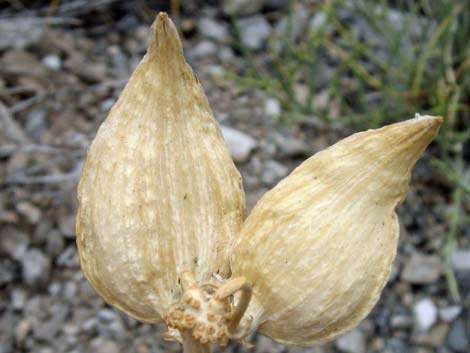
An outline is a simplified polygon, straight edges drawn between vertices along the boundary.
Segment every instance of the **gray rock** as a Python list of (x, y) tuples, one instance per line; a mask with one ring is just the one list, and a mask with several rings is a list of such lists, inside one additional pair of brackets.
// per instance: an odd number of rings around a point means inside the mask
[(47, 242), (47, 238), (49, 234), (53, 229), (53, 225), (51, 220), (47, 218), (44, 219), (40, 221), (36, 226), (34, 231), (32, 235), (32, 242), (36, 244), (48, 243)]
[(80, 264), (78, 256), (76, 249), (76, 247), (72, 245), (71, 245), (65, 249), (56, 260), (57, 265), (72, 268), (77, 268), (81, 265)]
[[(53, 349), (49, 347), (43, 347), (38, 350), (38, 353), (55, 353), (54, 349)], [(69, 353), (74, 353), (73, 351), (69, 351)]]
[(36, 109), (28, 113), (26, 123), (26, 130), (29, 136), (33, 137), (34, 139), (39, 141), (47, 130), (46, 121), (46, 109)]
[(225, 70), (222, 66), (218, 65), (208, 65), (204, 67), (204, 72), (211, 76), (221, 78), (225, 74)]
[(83, 81), (89, 83), (100, 83), (106, 80), (108, 73), (108, 66), (103, 62), (91, 62), (81, 53), (73, 53), (75, 54), (65, 61), (64, 66), (77, 76)]
[(401, 278), (405, 281), (414, 284), (427, 284), (434, 283), (438, 280), (441, 275), (442, 271), (442, 263), (440, 257), (435, 255), (423, 255), (418, 253), (414, 253), (405, 265)]
[(4, 342), (0, 342), (0, 353), (9, 353), (13, 352), (12, 347), (12, 342), (11, 338), (10, 340)]
[(90, 344), (89, 351), (93, 352), (108, 353), (120, 353), (121, 350), (118, 344), (109, 339), (102, 337), (97, 337), (92, 340)]
[(24, 282), (29, 285), (34, 286), (42, 286), (48, 283), (50, 275), (51, 266), (50, 259), (46, 256), (38, 249), (31, 249), (25, 253), (22, 259), (22, 277)]
[(47, 236), (46, 245), (46, 251), (49, 256), (53, 258), (57, 257), (61, 254), (64, 248), (65, 244), (64, 238), (62, 236), (57, 230), (51, 230)]
[(228, 30), (225, 24), (216, 21), (212, 18), (208, 17), (202, 17), (198, 23), (198, 30), (202, 36), (219, 42), (223, 42), (227, 40), (229, 36)]
[(63, 290), (63, 295), (67, 300), (69, 302), (73, 302), (77, 297), (77, 284), (73, 281), (69, 281), (65, 282)]
[(29, 223), (33, 224), (37, 224), (41, 218), (41, 211), (38, 207), (31, 203), (26, 201), (19, 202), (16, 206), (17, 211), (29, 221)]
[(409, 347), (406, 342), (405, 343), (402, 339), (396, 338), (391, 338), (386, 340), (384, 349), (379, 352), (384, 353), (408, 353), (410, 352)]
[(239, 163), (247, 161), (252, 151), (256, 148), (257, 144), (255, 140), (250, 136), (240, 131), (226, 126), (222, 126), (221, 129), (224, 139), (228, 147), (235, 162), (239, 162)]
[(108, 112), (113, 106), (115, 104), (116, 100), (115, 98), (108, 98), (104, 100), (103, 100), (100, 105), (100, 110), (104, 112)]
[(230, 47), (225, 46), (220, 49), (218, 54), (219, 56), (220, 61), (223, 63), (227, 63), (231, 62), (235, 59), (235, 55), (234, 52), (231, 47)]
[(189, 51), (189, 56), (195, 59), (205, 58), (206, 57), (215, 55), (217, 51), (217, 45), (212, 42), (208, 40), (203, 40), (200, 42)]
[(275, 132), (271, 135), (274, 141), (278, 147), (280, 155), (284, 157), (295, 157), (306, 156), (311, 155), (308, 146), (300, 139), (282, 135), (282, 134)]
[(27, 292), (21, 289), (14, 289), (11, 294), (11, 305), (14, 310), (22, 310), (24, 307), (26, 302), (27, 296)]
[(263, 7), (267, 0), (226, 0), (222, 2), (222, 10), (225, 15), (248, 15), (256, 13)]
[(47, 321), (37, 321), (33, 326), (33, 333), (35, 338), (39, 340), (50, 341), (56, 336), (64, 323), (64, 321), (67, 316), (69, 312), (68, 308), (64, 305), (56, 303), (50, 307), (49, 311), (51, 316)]
[(49, 284), (48, 288), (48, 292), (50, 296), (58, 296), (60, 293), (62, 289), (62, 287), (61, 283), (57, 282), (53, 282)]
[(82, 322), (80, 327), (81, 329), (82, 330), (87, 333), (94, 333), (98, 325), (98, 320), (94, 317), (92, 317)]
[(269, 160), (264, 164), (264, 169), (261, 176), (261, 180), (265, 185), (271, 186), (277, 183), (281, 179), (286, 176), (288, 172), (288, 168), (282, 164), (274, 160)]
[(338, 338), (335, 343), (337, 348), (343, 352), (350, 353), (366, 353), (366, 343), (364, 335), (359, 329), (356, 329)]
[(27, 318), (22, 320), (16, 325), (14, 334), (15, 338), (15, 341), (22, 345), (29, 334), (31, 330), (32, 324), (31, 319)]
[(462, 307), (455, 305), (444, 308), (439, 309), (439, 315), (441, 319), (442, 320), (448, 322), (454, 321), (460, 314), (462, 311)]
[(74, 239), (75, 237), (75, 215), (71, 214), (69, 215), (60, 217), (59, 222), (59, 228), (61, 232), (64, 237), (70, 239)]
[(123, 321), (121, 316), (115, 311), (111, 309), (102, 309), (97, 313), (98, 320), (98, 324), (97, 329), (99, 334), (105, 336), (112, 337), (118, 339), (123, 339), (126, 335), (126, 329)]
[(437, 319), (437, 313), (438, 315), (437, 309), (433, 301), (428, 298), (426, 298), (419, 301), (414, 305), (413, 310), (413, 314), (415, 323), (418, 330), (423, 331), (427, 331), (436, 323)]
[(276, 144), (270, 141), (266, 140), (261, 140), (259, 143), (260, 151), (259, 155), (264, 159), (268, 159), (273, 157), (276, 153), (277, 148)]
[(0, 50), (11, 48), (16, 48), (21, 49), (38, 42), (43, 36), (45, 27), (38, 18), (30, 18), (22, 16), (21, 17), (9, 19), (4, 18), (0, 20), (0, 33), (3, 33), (0, 37)]
[(453, 268), (457, 271), (464, 271), (469, 272), (470, 270), (470, 250), (462, 250), (458, 249), (460, 250), (454, 250), (451, 255), (451, 260)]
[[(67, 323), (63, 326), (62, 330), (65, 335), (69, 337), (68, 338), (69, 342), (73, 342), (76, 340), (74, 339), (80, 331), (80, 327), (74, 323)], [(72, 338), (71, 340), (69, 339)]]
[(267, 20), (261, 15), (257, 15), (251, 17), (243, 18), (238, 21), (238, 24), (240, 31), (241, 40), (247, 48), (256, 50), (261, 48), (265, 41), (271, 33), (271, 27)]
[(20, 260), (25, 254), (29, 244), (29, 239), (28, 235), (14, 227), (8, 226), (4, 226), (0, 232), (0, 252), (6, 254), (12, 258), (16, 260)]
[(413, 326), (413, 320), (410, 316), (406, 315), (395, 315), (391, 317), (390, 322), (391, 327), (399, 329), (405, 329), (409, 328)]
[(453, 351), (461, 353), (466, 353), (470, 352), (470, 343), (468, 335), (468, 332), (465, 327), (464, 321), (458, 320), (452, 324), (447, 337), (447, 344)]

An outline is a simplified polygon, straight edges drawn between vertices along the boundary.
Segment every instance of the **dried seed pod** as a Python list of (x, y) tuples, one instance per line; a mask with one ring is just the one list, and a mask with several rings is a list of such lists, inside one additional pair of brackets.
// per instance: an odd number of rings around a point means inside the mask
[(216, 121), (213, 116), (202, 88), (185, 59), (176, 28), (165, 13), (161, 13), (152, 27), (152, 36), (148, 52), (135, 70), (118, 100), (99, 130), (89, 150), (78, 189), (77, 242), (82, 268), (87, 278), (106, 301), (141, 321), (156, 322), (165, 317), (173, 304), (182, 298), (181, 274), (189, 269), (198, 283), (206, 281), (215, 273), (229, 277), (229, 245), (240, 228), (245, 216), (244, 196), (241, 178), (232, 161)]
[(443, 118), (427, 116), (352, 135), (307, 160), (261, 199), (245, 222), (235, 244), (231, 259), (233, 275), (243, 275), (253, 285), (253, 297), (246, 313), (253, 317), (253, 329), (258, 328), (264, 334), (284, 343), (300, 345), (309, 345), (329, 339), (357, 325), (372, 309), (388, 279), (398, 240), (398, 224), (395, 209), (406, 193), (412, 168), (426, 147), (436, 134)]

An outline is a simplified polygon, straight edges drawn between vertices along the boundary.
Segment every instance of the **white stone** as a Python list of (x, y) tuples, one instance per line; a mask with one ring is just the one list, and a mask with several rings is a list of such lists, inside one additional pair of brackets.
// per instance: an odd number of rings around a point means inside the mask
[(425, 331), (429, 330), (437, 321), (438, 312), (436, 307), (432, 300), (428, 298), (425, 298), (416, 303), (413, 308), (413, 312), (415, 323), (420, 331)]
[(265, 100), (265, 113), (269, 116), (274, 117), (278, 117), (281, 113), (281, 107), (280, 102), (275, 98), (271, 97)]
[(47, 67), (49, 69), (53, 71), (59, 71), (62, 66), (62, 62), (59, 56), (54, 54), (50, 54), (50, 55), (45, 56), (42, 60), (43, 65)]
[(366, 344), (365, 340), (364, 335), (359, 329), (356, 329), (342, 336), (337, 339), (336, 344), (337, 348), (343, 352), (350, 353), (366, 353)]
[(460, 271), (470, 271), (470, 250), (456, 250), (452, 252), (451, 257), (452, 266), (453, 266), (455, 270)]
[(264, 164), (264, 169), (261, 176), (261, 181), (265, 184), (271, 186), (277, 183), (281, 179), (285, 177), (288, 173), (288, 168), (282, 164), (274, 160), (269, 160)]
[(240, 131), (226, 126), (222, 126), (221, 130), (225, 141), (228, 147), (235, 162), (243, 162), (247, 161), (252, 151), (257, 145), (256, 141), (250, 136)]
[(100, 109), (104, 112), (108, 112), (112, 107), (115, 103), (117, 101), (113, 98), (108, 98), (103, 101), (102, 101), (100, 105)]
[(244, 45), (250, 49), (260, 49), (265, 41), (269, 36), (271, 31), (271, 27), (265, 18), (261, 15), (257, 15), (255, 16), (249, 17), (238, 20), (238, 27), (239, 25), (241, 39)]
[(49, 280), (51, 264), (49, 258), (43, 254), (40, 250), (36, 249), (30, 249), (24, 256), (22, 260), (22, 273), (23, 281), (29, 285), (40, 286), (46, 284)]
[(441, 308), (439, 311), (439, 315), (441, 319), (442, 320), (448, 322), (454, 321), (460, 314), (462, 311), (462, 307), (455, 305), (454, 306), (450, 306), (445, 308)]
[(217, 51), (217, 45), (212, 42), (208, 40), (204, 40), (200, 42), (189, 52), (191, 56), (196, 59), (203, 58), (214, 55)]
[(209, 17), (202, 17), (199, 21), (198, 25), (198, 29), (201, 34), (202, 35), (207, 38), (222, 42), (226, 40), (229, 35), (227, 28), (224, 24), (220, 23)]

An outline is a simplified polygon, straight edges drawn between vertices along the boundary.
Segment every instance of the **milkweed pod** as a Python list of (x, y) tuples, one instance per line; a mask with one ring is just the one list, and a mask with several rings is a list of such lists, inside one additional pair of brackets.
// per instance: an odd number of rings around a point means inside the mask
[(396, 252), (398, 236), (398, 224), (395, 209), (406, 193), (412, 168), (426, 147), (435, 136), (442, 121), (440, 117), (425, 116), (377, 129), (355, 134), (308, 159), (260, 200), (242, 227), (241, 235), (237, 237), (231, 259), (233, 276), (243, 275), (253, 286), (253, 295), (246, 314), (253, 317), (252, 329), (259, 328), (260, 332), (280, 342), (299, 345), (309, 345), (330, 339), (354, 327), (371, 311), (387, 281)]
[(77, 243), (82, 267), (87, 278), (108, 303), (143, 321), (157, 322), (165, 316), (173, 303), (178, 302), (182, 294), (181, 275), (186, 269), (199, 282), (208, 281), (214, 272), (229, 277), (229, 246), (245, 218), (244, 199), (241, 178), (232, 161), (217, 123), (212, 114), (202, 87), (185, 60), (176, 28), (165, 13), (161, 13), (153, 24), (150, 45), (146, 55), (135, 70), (119, 98), (100, 128), (88, 152), (78, 190), (78, 210), (76, 222)]

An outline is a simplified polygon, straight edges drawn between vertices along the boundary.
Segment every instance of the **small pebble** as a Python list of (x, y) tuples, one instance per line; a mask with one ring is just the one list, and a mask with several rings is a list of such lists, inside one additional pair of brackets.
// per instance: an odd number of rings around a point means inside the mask
[(189, 54), (192, 58), (197, 59), (202, 59), (209, 56), (213, 56), (217, 51), (217, 45), (212, 42), (207, 40), (203, 40), (190, 50)]
[(460, 250), (455, 250), (451, 255), (451, 262), (453, 267), (456, 271), (469, 272), (470, 270), (470, 250), (462, 250), (458, 249)]
[(107, 353), (118, 353), (120, 352), (120, 348), (118, 344), (114, 342), (107, 338), (101, 337), (97, 337), (92, 340), (90, 344), (90, 351), (92, 352)]
[(198, 29), (202, 36), (219, 42), (224, 42), (229, 37), (229, 33), (227, 28), (225, 24), (220, 22), (215, 21), (213, 18), (207, 17), (202, 17), (198, 23)]
[(405, 281), (414, 284), (427, 284), (434, 283), (438, 280), (442, 273), (442, 262), (440, 257), (436, 255), (423, 255), (418, 253), (414, 253), (409, 259), (406, 263), (403, 271), (401, 277)]
[(238, 24), (240, 31), (241, 40), (246, 47), (250, 49), (260, 49), (271, 32), (271, 27), (265, 18), (261, 15), (257, 15), (251, 17), (243, 18), (238, 21)]
[(51, 266), (50, 259), (46, 256), (38, 249), (32, 249), (26, 252), (22, 260), (22, 273), (23, 281), (27, 284), (33, 286), (43, 286), (48, 282), (50, 275)]
[(366, 353), (366, 343), (364, 335), (359, 329), (356, 329), (340, 337), (336, 341), (336, 347), (343, 352), (350, 353)]
[(426, 298), (419, 301), (415, 304), (413, 308), (413, 312), (415, 323), (419, 331), (427, 331), (436, 323), (437, 319), (437, 309), (433, 301), (428, 298)]
[(230, 151), (235, 162), (241, 163), (247, 161), (251, 153), (257, 145), (256, 141), (250, 136), (240, 131), (226, 126), (222, 126), (221, 128), (224, 139)]
[(26, 302), (27, 296), (27, 292), (21, 289), (14, 289), (11, 294), (11, 304), (13, 309), (16, 310), (22, 310)]
[(288, 174), (288, 168), (282, 164), (274, 160), (269, 160), (264, 164), (264, 169), (261, 176), (261, 181), (268, 186), (272, 186), (277, 183), (277, 182)]
[(37, 224), (38, 222), (41, 218), (41, 210), (37, 207), (31, 203), (26, 201), (25, 201), (18, 203), (16, 207), (18, 212), (22, 215), (32, 224)]
[(460, 314), (462, 311), (462, 307), (455, 305), (456, 306), (451, 306), (444, 308), (439, 309), (439, 315), (441, 320), (448, 322), (454, 321)]
[(281, 107), (280, 102), (275, 98), (271, 97), (265, 100), (265, 113), (269, 116), (274, 117), (278, 117), (281, 113)]
[(42, 59), (42, 61), (43, 65), (47, 67), (49, 69), (53, 71), (57, 71), (61, 69), (62, 65), (62, 62), (59, 56), (54, 54), (50, 54), (46, 56)]
[(464, 322), (461, 320), (457, 320), (452, 324), (447, 337), (447, 344), (450, 348), (456, 352), (462, 353), (466, 353), (470, 352), (470, 343), (468, 335), (468, 331), (466, 330)]

